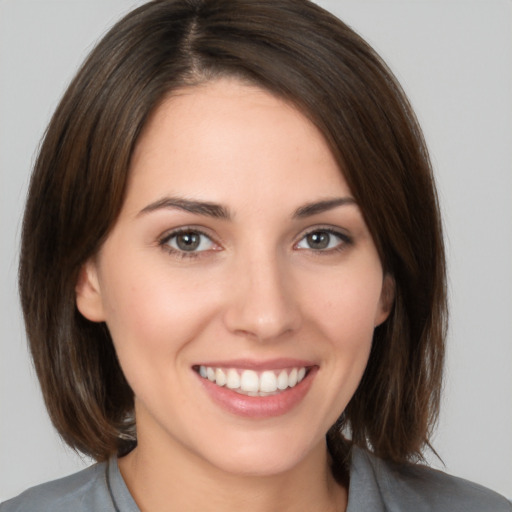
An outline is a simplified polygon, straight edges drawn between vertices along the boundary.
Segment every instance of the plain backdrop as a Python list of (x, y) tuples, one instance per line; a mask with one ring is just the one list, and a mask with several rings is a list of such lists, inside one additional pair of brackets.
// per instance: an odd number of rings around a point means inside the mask
[[(444, 217), (449, 264), (451, 317), (448, 357), (442, 413), (434, 445), (445, 463), (444, 470), (481, 483), (512, 498), (512, 101), (512, 1), (491, 0), (459, 1), (441, 0), (325, 0), (321, 2), (366, 38), (390, 65), (409, 95), (425, 132), (437, 176)], [(76, 471), (90, 463), (65, 447), (50, 425), (27, 352), (16, 288), (17, 258), (21, 216), (30, 170), (38, 143), (56, 103), (80, 62), (107, 28), (124, 13), (143, 2), (125, 0), (0, 0), (0, 410), (0, 500), (13, 496), (29, 486)]]

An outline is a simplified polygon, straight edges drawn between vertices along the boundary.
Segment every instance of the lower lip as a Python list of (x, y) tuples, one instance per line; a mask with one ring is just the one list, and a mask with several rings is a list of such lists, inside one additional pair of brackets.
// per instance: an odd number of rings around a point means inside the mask
[(221, 387), (202, 377), (197, 375), (206, 391), (213, 401), (229, 412), (238, 416), (253, 418), (269, 418), (279, 416), (287, 413), (295, 407), (303, 400), (310, 388), (318, 368), (316, 367), (310, 369), (304, 379), (294, 387), (286, 390), (275, 395), (262, 397), (254, 397), (244, 395), (225, 387)]

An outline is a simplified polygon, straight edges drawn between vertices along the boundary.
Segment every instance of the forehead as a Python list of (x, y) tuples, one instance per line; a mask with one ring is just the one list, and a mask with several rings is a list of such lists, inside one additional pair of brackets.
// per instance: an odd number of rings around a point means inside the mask
[(137, 190), (138, 197), (147, 196), (153, 200), (157, 194), (186, 195), (221, 202), (236, 202), (237, 196), (241, 201), (278, 200), (286, 192), (287, 196), (296, 196), (298, 201), (311, 198), (311, 194), (328, 197), (336, 193), (350, 194), (341, 171), (325, 139), (313, 123), (296, 108), (286, 101), (259, 87), (245, 84), (233, 79), (222, 79), (216, 81), (176, 91), (158, 107), (148, 122), (137, 144), (132, 160), (127, 201), (131, 201), (130, 192)]

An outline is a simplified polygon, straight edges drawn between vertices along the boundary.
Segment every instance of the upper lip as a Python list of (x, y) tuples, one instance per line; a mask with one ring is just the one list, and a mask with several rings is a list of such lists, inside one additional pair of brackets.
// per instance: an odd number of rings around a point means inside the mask
[(203, 366), (217, 368), (225, 368), (248, 369), (257, 371), (272, 370), (277, 370), (291, 368), (312, 367), (317, 365), (310, 360), (305, 360), (293, 358), (277, 358), (275, 359), (263, 360), (241, 359), (237, 359), (218, 361), (206, 361), (192, 365), (195, 367)]

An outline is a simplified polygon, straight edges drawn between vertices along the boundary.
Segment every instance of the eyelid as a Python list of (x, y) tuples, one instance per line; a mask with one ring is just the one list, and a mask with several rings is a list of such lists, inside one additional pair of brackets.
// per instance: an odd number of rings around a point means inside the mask
[(205, 236), (210, 239), (213, 237), (207, 233), (201, 228), (194, 226), (179, 226), (181, 227), (173, 228), (165, 232), (160, 236), (158, 238), (159, 243), (163, 243), (175, 236), (186, 233), (196, 233)]
[[(222, 249), (222, 247), (211, 234), (207, 233), (203, 228), (187, 225), (171, 229), (162, 234), (157, 240), (158, 245), (167, 252), (181, 258), (192, 258), (199, 257), (211, 251), (218, 251)], [(215, 247), (204, 250), (196, 251), (186, 251), (175, 248), (168, 244), (172, 238), (179, 236), (181, 234), (186, 234), (189, 233), (194, 233), (206, 237)]]
[[(342, 229), (328, 225), (320, 225), (309, 228), (302, 232), (297, 242), (294, 244), (294, 248), (298, 248), (300, 250), (309, 250), (316, 253), (327, 253), (331, 251), (341, 250), (347, 245), (353, 245), (353, 238)], [(317, 232), (323, 232), (328, 233), (339, 238), (341, 241), (339, 245), (333, 248), (327, 249), (303, 249), (297, 247), (300, 242), (304, 240), (307, 236)]]

